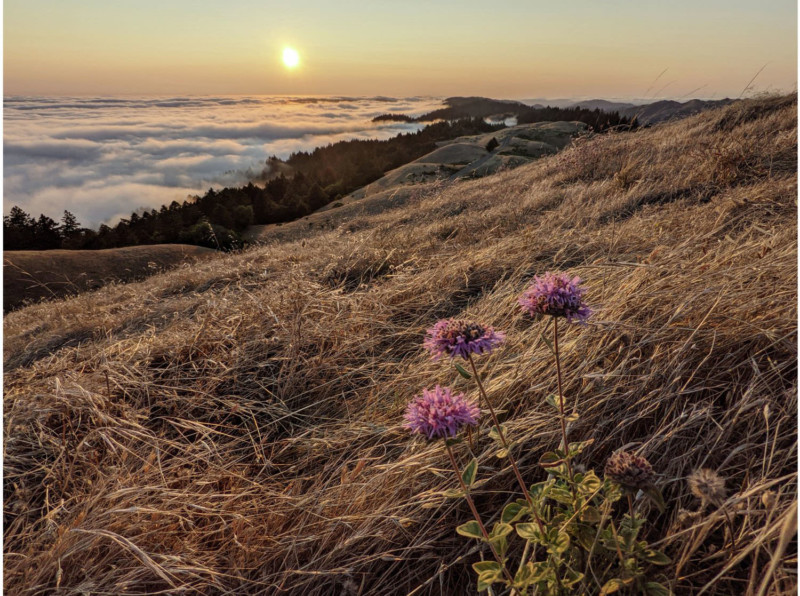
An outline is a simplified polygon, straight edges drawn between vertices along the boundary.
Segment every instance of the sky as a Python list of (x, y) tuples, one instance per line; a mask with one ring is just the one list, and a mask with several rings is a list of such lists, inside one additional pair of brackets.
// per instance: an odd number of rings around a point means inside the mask
[[(504, 1), (472, 0), (402, 1), (298, 0), (4, 0), (4, 95), (64, 96), (254, 94), (325, 94), (415, 96), (482, 95), (507, 98), (642, 98), (737, 97), (760, 68), (765, 67), (753, 84), (758, 91), (792, 91), (797, 85), (797, 3), (793, 0), (636, 0)], [(280, 59), (287, 45), (299, 52), (300, 65), (289, 70)]]

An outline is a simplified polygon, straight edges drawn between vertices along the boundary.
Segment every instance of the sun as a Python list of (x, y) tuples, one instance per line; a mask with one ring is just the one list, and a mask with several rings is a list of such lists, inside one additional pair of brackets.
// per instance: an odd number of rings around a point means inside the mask
[(287, 68), (292, 69), (299, 65), (300, 58), (298, 52), (294, 49), (289, 47), (285, 47), (283, 51), (282, 59), (284, 64)]

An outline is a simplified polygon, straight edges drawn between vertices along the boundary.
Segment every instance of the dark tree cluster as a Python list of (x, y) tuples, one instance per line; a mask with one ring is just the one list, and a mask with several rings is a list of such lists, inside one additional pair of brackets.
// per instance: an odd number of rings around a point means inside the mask
[(60, 224), (51, 218), (43, 214), (37, 219), (31, 216), (16, 205), (3, 219), (4, 236), (3, 238), (4, 250), (15, 250), (19, 249), (36, 250), (42, 250), (62, 248), (76, 248), (80, 246), (96, 234), (93, 230), (81, 227), (76, 218), (71, 212), (65, 210)]
[[(55, 248), (98, 249), (147, 244), (184, 243), (226, 250), (242, 246), (240, 234), (248, 225), (286, 222), (299, 218), (376, 180), (386, 172), (418, 158), (435, 149), (437, 141), (497, 130), (498, 126), (488, 124), (480, 118), (457, 121), (434, 123), (417, 132), (404, 134), (387, 140), (360, 140), (342, 141), (307, 152), (295, 152), (285, 162), (287, 172), (267, 179), (263, 186), (252, 183), (237, 188), (211, 189), (201, 196), (191, 197), (181, 203), (174, 201), (168, 206), (132, 214), (112, 227), (102, 224), (97, 231), (81, 227), (72, 215), (65, 211), (61, 226), (43, 214), (36, 220), (16, 206), (4, 220), (4, 250), (41, 250)], [(271, 157), (267, 162), (267, 171), (276, 159)]]

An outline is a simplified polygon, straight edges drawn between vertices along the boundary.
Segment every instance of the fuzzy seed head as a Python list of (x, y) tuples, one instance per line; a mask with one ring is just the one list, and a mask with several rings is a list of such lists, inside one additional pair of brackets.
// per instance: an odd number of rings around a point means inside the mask
[(437, 385), (433, 390), (423, 390), (422, 396), (417, 396), (408, 404), (405, 416), (406, 423), (405, 427), (413, 433), (424, 435), (429, 440), (437, 438), (452, 438), (464, 427), (477, 425), (480, 414), (479, 408), (462, 394), (454, 394), (451, 389)]
[(689, 475), (688, 480), (688, 484), (691, 492), (704, 503), (709, 503), (717, 507), (721, 506), (726, 497), (725, 481), (719, 474), (712, 470), (703, 468), (696, 470)]
[(582, 280), (578, 277), (571, 277), (566, 273), (554, 273), (548, 272), (541, 276), (535, 276), (534, 280), (519, 300), (520, 305), (533, 316), (540, 315), (546, 315), (566, 318), (567, 322), (577, 322), (583, 324), (591, 316), (592, 312), (585, 304), (583, 298), (586, 289), (580, 286)]
[(631, 492), (646, 488), (651, 485), (655, 476), (651, 465), (645, 458), (626, 451), (619, 451), (611, 456), (606, 463), (605, 468), (605, 476), (618, 484), (626, 491)]
[(488, 353), (503, 343), (505, 336), (502, 332), (496, 332), (492, 327), (470, 321), (458, 319), (444, 319), (439, 321), (427, 331), (424, 346), (431, 354), (435, 361), (446, 355), (452, 358), (459, 356), (464, 359), (468, 358), (469, 354), (477, 354)]

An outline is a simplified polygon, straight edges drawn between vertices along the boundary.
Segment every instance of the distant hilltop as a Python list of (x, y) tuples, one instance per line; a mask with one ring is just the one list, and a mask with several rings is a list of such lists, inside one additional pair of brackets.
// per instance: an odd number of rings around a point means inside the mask
[(400, 114), (383, 114), (375, 117), (372, 121), (428, 122), (436, 120), (450, 120), (462, 118), (483, 118), (500, 121), (513, 117), (520, 123), (540, 121), (542, 112), (555, 109), (564, 110), (596, 111), (608, 114), (616, 114), (620, 117), (631, 120), (635, 118), (640, 125), (654, 124), (672, 119), (690, 116), (711, 108), (724, 106), (734, 102), (730, 99), (708, 100), (693, 99), (683, 102), (667, 100), (641, 104), (594, 99), (581, 101), (569, 100), (548, 100), (536, 99), (519, 101), (494, 99), (482, 97), (450, 97), (443, 102), (447, 106), (416, 117)]

